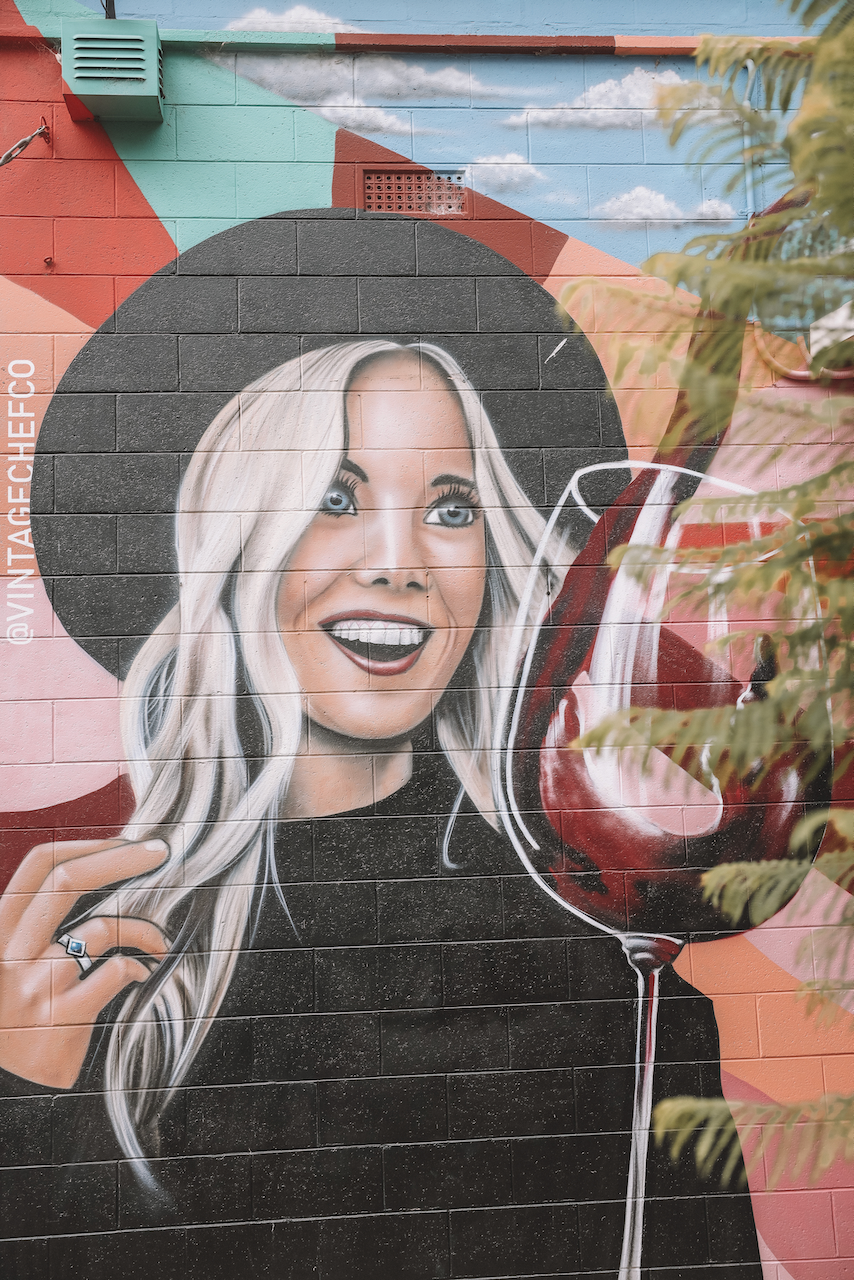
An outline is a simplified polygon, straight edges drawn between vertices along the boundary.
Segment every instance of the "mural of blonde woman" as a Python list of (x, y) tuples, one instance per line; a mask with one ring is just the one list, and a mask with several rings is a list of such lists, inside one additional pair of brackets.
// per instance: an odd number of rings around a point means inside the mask
[[(36, 847), (8, 888), (9, 976), (4, 984), (5, 1025), (14, 1030), (0, 1065), (39, 1083), (67, 1088), (79, 1074), (89, 1041), (82, 1025), (71, 1048), (64, 1025), (45, 1037), (51, 991), (94, 1023), (101, 1008), (131, 981), (148, 979), (117, 1020), (107, 1060), (108, 1108), (127, 1156), (144, 1155), (127, 1107), (133, 1091), (137, 1125), (186, 1075), (224, 996), (247, 926), (258, 875), (276, 876), (271, 835), (279, 818), (307, 818), (368, 807), (400, 789), (411, 777), (412, 733), (435, 711), (439, 739), (467, 791), (491, 818), (488, 751), (493, 693), (499, 681), (501, 636), (515, 621), (520, 589), (543, 524), (508, 471), (480, 403), (459, 367), (439, 349), (364, 342), (323, 349), (274, 369), (226, 406), (202, 438), (183, 483), (176, 532), (181, 589), (178, 603), (139, 652), (124, 693), (125, 740), (138, 804), (122, 842), (80, 842)], [(163, 956), (151, 977), (141, 961), (115, 956), (83, 985), (71, 965), (53, 963), (65, 948), (53, 940), (78, 895), (115, 881), (117, 868), (134, 876), (72, 928), (93, 959), (120, 945)], [(253, 709), (266, 751), (257, 763), (241, 738), (240, 695)], [(447, 688), (469, 649), (475, 687)], [(27, 954), (34, 937), (45, 950)]]
[[(65, 580), (47, 538), (55, 506), (34, 529), (59, 616), (104, 665), (126, 666), (121, 725), (135, 804), (118, 836), (41, 842), (22, 860), (1, 902), (0, 1065), (8, 1103), (6, 1194), (51, 1208), (41, 1227), (7, 1225), (7, 1237), (49, 1235), (62, 1263), (105, 1278), (138, 1266), (139, 1230), (155, 1226), (160, 1275), (391, 1276), (582, 1274), (617, 1267), (631, 1126), (634, 986), (617, 943), (560, 908), (524, 870), (498, 825), (492, 754), (510, 637), (555, 483), (590, 457), (619, 456), (598, 362), (579, 336), (566, 374), (545, 365), (563, 330), (543, 290), (481, 247), (430, 224), (418, 227), (422, 257), (448, 258), (425, 285), (415, 269), (382, 280), (388, 337), (368, 317), (372, 279), (360, 286), (358, 331), (334, 334), (349, 276), (339, 265), (339, 300), (325, 329), (293, 315), (299, 348), (224, 396), (183, 454), (177, 516), (146, 525), (160, 541), (160, 576), (124, 582), (129, 624), (123, 631), (107, 589)], [(723, 1224), (741, 1276), (759, 1274), (749, 1198), (708, 1193), (688, 1162), (676, 1170), (651, 1154), (644, 1265), (706, 1268)], [(671, 971), (662, 979), (659, 1090), (719, 1093), (716, 1034), (709, 1004)], [(543, 562), (538, 600), (559, 589), (586, 527), (570, 510)], [(97, 343), (59, 390), (56, 421), (83, 398)], [(330, 259), (355, 225), (317, 217)], [(177, 401), (152, 383), (148, 422), (167, 423)], [(181, 385), (179, 409), (198, 419), (211, 394)], [(476, 264), (484, 283), (467, 332), (459, 332)], [(669, 1229), (675, 1195), (685, 1213), (679, 1239)], [(436, 324), (435, 290), (444, 291), (445, 333)], [(210, 242), (246, 245), (245, 227)], [(46, 426), (43, 449), (56, 451), (59, 427)], [(133, 334), (132, 311), (118, 311), (117, 328)], [(252, 290), (241, 277), (244, 317)], [(50, 1111), (48, 1146), (39, 1122)]]

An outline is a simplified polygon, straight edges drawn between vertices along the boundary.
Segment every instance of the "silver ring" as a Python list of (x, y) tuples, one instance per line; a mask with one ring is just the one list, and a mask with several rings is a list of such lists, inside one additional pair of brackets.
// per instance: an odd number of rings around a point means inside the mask
[(66, 933), (57, 938), (57, 944), (64, 947), (67, 955), (75, 960), (84, 974), (93, 967), (93, 963), (87, 952), (87, 943)]

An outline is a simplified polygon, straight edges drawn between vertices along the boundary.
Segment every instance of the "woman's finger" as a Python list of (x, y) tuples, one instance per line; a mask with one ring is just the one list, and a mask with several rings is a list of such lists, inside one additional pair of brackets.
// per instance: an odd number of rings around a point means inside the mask
[(163, 840), (151, 840), (139, 843), (115, 845), (61, 862), (51, 870), (37, 893), (19, 896), (24, 905), (18, 916), (12, 937), (3, 952), (7, 958), (28, 958), (42, 954), (51, 942), (61, 921), (70, 913), (81, 895), (125, 879), (154, 870), (164, 861), (168, 848)]
[(82, 981), (76, 982), (67, 990), (56, 996), (53, 1006), (53, 1026), (88, 1024), (94, 1024), (102, 1010), (129, 984), (144, 982), (151, 974), (139, 959), (118, 955), (108, 959), (93, 973)]
[(26, 899), (40, 889), (57, 864), (109, 849), (119, 848), (129, 843), (118, 838), (109, 840), (93, 841), (51, 841), (34, 846), (24, 858), (16, 870), (0, 900), (0, 919), (4, 926), (14, 927), (27, 904)]
[[(94, 962), (110, 950), (120, 947), (138, 949), (159, 962), (168, 954), (169, 944), (162, 932), (151, 921), (135, 918), (112, 917), (94, 917), (75, 925), (67, 933), (71, 939), (85, 943), (87, 957)], [(79, 978), (83, 970), (73, 954), (68, 954), (66, 946), (58, 942), (51, 945), (44, 958), (71, 962), (66, 965), (61, 964), (54, 969), (53, 988), (54, 992), (70, 990)]]
[(141, 918), (113, 916), (109, 917), (95, 917), (76, 926), (71, 931), (75, 937), (83, 937), (86, 941), (89, 954), (97, 958), (116, 947), (137, 949), (158, 960), (162, 960), (168, 953), (170, 944), (164, 934), (154, 923)]

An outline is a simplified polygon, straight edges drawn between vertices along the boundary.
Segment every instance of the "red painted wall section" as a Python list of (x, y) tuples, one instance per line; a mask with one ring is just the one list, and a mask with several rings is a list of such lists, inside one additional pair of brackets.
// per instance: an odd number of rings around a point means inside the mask
[(11, 0), (0, 0), (0, 31), (21, 37), (4, 43), (1, 97), (0, 151), (37, 128), (43, 116), (50, 129), (50, 142), (37, 138), (16, 162), (4, 167), (2, 189), (4, 217), (0, 245), (0, 273), (97, 328), (140, 283), (175, 257), (176, 249), (171, 237), (139, 190), (99, 124), (72, 122), (63, 98), (60, 67), (53, 49), (21, 18)]
[(56, 840), (80, 839), (85, 840), (113, 838), (130, 819), (135, 805), (128, 777), (121, 774), (117, 779), (96, 791), (69, 801), (38, 810), (31, 810), (3, 814), (0, 832), (0, 894), (4, 890), (22, 859), (36, 844)]

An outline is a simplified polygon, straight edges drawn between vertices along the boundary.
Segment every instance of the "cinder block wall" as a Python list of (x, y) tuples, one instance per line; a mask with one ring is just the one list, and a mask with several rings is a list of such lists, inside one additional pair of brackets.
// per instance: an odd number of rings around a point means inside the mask
[[(572, 102), (607, 80), (664, 69), (692, 76), (690, 58), (564, 53), (549, 60), (549, 97), (523, 96), (528, 55), (437, 51), (402, 62), (423, 76), (365, 108), (386, 114), (385, 133), (326, 104), (317, 86), (317, 60), (335, 56), (364, 87), (384, 54), (334, 50), (334, 35), (282, 50), (275, 86), (256, 49), (165, 44), (163, 125), (70, 119), (53, 44), (59, 13), (3, 9), (3, 148), (45, 120), (51, 131), (0, 172), (4, 384), (10, 400), (7, 459), (10, 513), (32, 510), (32, 525), (8, 521), (3, 654), (2, 885), (36, 844), (113, 839), (134, 809), (118, 718), (121, 685), (141, 644), (176, 600), (174, 517), (178, 487), (204, 430), (235, 394), (277, 365), (330, 345), (374, 339), (435, 344), (456, 360), (482, 398), (505, 462), (530, 507), (547, 513), (575, 469), (593, 462), (652, 458), (677, 391), (663, 371), (647, 377), (637, 361), (611, 395), (621, 345), (636, 334), (603, 282), (644, 289), (637, 265), (650, 251), (687, 238), (685, 225), (606, 217), (608, 201), (642, 189), (665, 196), (686, 217), (719, 192), (721, 176), (688, 170), (647, 119), (623, 132), (551, 128), (529, 112), (501, 154), (491, 154), (497, 118)], [(432, 715), (415, 732), (413, 779), (389, 794), (379, 780), (370, 802), (280, 824), (270, 847), (282, 893), (244, 871), (252, 918), (216, 1024), (173, 1095), (163, 1080), (143, 1144), (152, 1180), (108, 1122), (105, 1054), (121, 1005), (107, 1003), (79, 1075), (49, 1080), (50, 1047), (28, 1073), (2, 1072), (0, 1207), (3, 1272), (12, 1277), (206, 1276), (505, 1277), (615, 1275), (619, 1266), (630, 1139), (637, 985), (618, 941), (567, 913), (528, 875), (508, 842), (465, 799), (454, 821), (458, 785)], [(814, 921), (791, 915), (745, 937), (692, 943), (662, 976), (655, 1098), (690, 1093), (783, 1101), (851, 1088), (850, 1014), (823, 1029), (805, 1017), (794, 988), (813, 971), (798, 949)], [(649, 1276), (842, 1278), (850, 1264), (851, 1167), (840, 1162), (815, 1189), (796, 1178), (769, 1191), (764, 1166), (751, 1172), (750, 1191), (698, 1181), (689, 1158), (676, 1167), (651, 1149), (642, 1265)], [(365, 215), (364, 169), (410, 162), (432, 169), (471, 165), (465, 218)], [(16, 935), (11, 907), (2, 925), (10, 976), (39, 942), (55, 975), (42, 1029), (73, 1021), (60, 1001), (72, 961), (43, 920)], [(721, 474), (749, 483), (809, 473), (809, 446), (772, 457), (750, 449), (735, 428), (720, 452)], [(568, 336), (553, 299), (578, 276), (595, 277), (572, 312), (586, 336)], [(248, 778), (265, 755), (250, 709), (240, 724)], [(789, 391), (749, 349), (744, 374), (773, 397)], [(424, 71), (469, 78), (467, 99), (422, 88)], [(732, 195), (734, 218), (767, 202), (762, 185)], [(283, 444), (282, 476), (310, 471), (311, 459)], [(209, 903), (220, 883), (211, 876), (192, 899)], [(241, 675), (231, 694), (245, 707), (251, 691)], [(755, 7), (732, 21), (769, 22)], [(538, 191), (572, 197), (537, 205)], [(20, 875), (6, 904), (22, 903)]]

